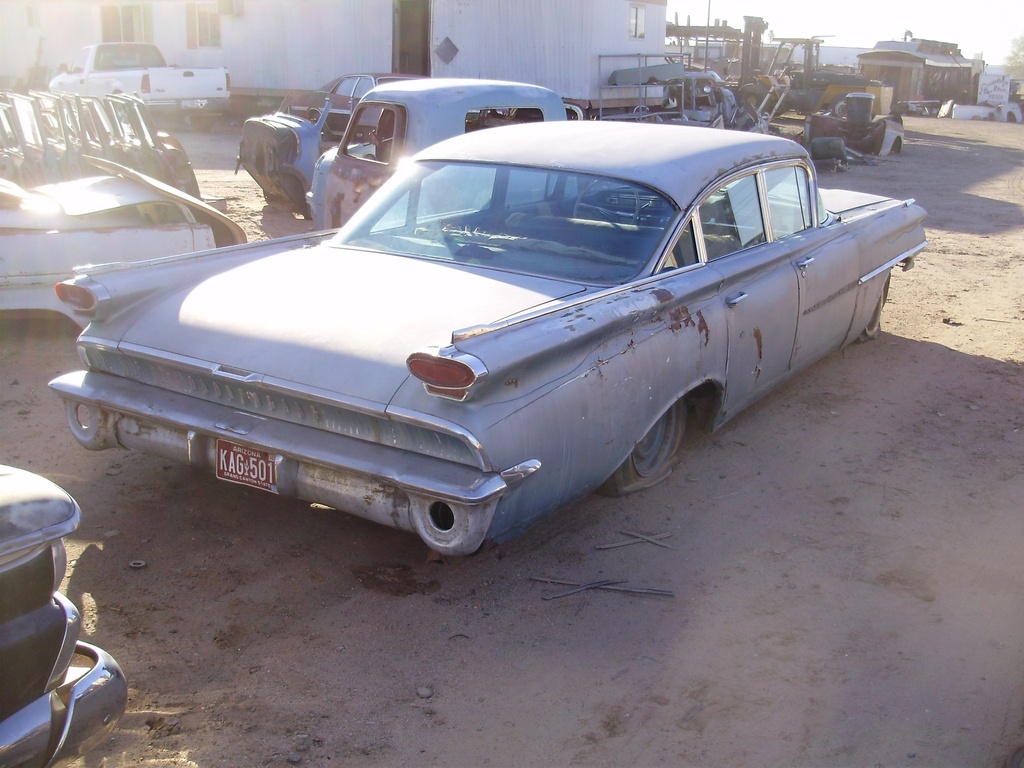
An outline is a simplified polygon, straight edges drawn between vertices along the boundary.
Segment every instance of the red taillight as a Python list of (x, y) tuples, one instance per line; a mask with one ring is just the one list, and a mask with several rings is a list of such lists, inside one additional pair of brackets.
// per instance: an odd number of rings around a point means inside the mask
[(413, 353), (407, 360), (407, 366), (412, 375), (430, 386), (446, 390), (454, 389), (459, 390), (469, 388), (477, 380), (477, 373), (471, 366), (459, 360), (422, 353)]
[(73, 309), (80, 312), (92, 312), (96, 307), (98, 300), (95, 294), (87, 288), (67, 282), (63, 282), (55, 285), (55, 291), (58, 299), (69, 306)]
[(142, 76), (141, 87), (141, 91), (144, 93), (151, 93), (150, 76), (147, 72)]

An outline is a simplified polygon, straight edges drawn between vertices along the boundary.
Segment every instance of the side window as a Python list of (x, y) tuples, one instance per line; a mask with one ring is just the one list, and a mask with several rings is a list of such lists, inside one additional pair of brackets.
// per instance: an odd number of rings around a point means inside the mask
[(817, 197), (817, 213), (819, 226), (826, 224), (829, 218), (829, 213), (824, 203), (824, 201), (819, 190)]
[(538, 107), (494, 107), (468, 111), (465, 118), (465, 132), (469, 133), (478, 130), (506, 125), (531, 122), (540, 122), (544, 120), (543, 110)]
[(659, 271), (666, 271), (692, 265), (698, 263), (698, 258), (695, 244), (692, 219), (687, 223), (675, 245), (667, 256)]
[(77, 55), (70, 66), (70, 74), (79, 74), (85, 71), (85, 66), (87, 62), (88, 54), (84, 51)]
[(338, 84), (335, 89), (335, 94), (343, 96), (351, 96), (354, 88), (356, 84), (357, 78), (351, 77), (344, 77)]
[(813, 222), (813, 213), (811, 209), (809, 197), (809, 181), (805, 170), (798, 167), (770, 169), (764, 173), (773, 239), (779, 239), (803, 230), (811, 226)]
[(765, 241), (764, 225), (757, 191), (756, 176), (752, 174), (738, 179), (715, 191), (700, 206), (699, 215), (707, 259), (710, 261)]
[(353, 98), (357, 100), (362, 98), (374, 85), (372, 78), (366, 77), (359, 77), (352, 94)]
[(369, 106), (357, 110), (348, 131), (343, 153), (351, 157), (386, 163), (390, 163), (397, 127), (401, 122), (396, 110), (389, 107)]

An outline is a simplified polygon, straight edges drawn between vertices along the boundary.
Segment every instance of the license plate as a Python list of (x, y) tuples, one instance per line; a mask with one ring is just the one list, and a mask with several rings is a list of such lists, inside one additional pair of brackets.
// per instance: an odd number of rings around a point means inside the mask
[(218, 438), (216, 446), (217, 460), (216, 475), (219, 479), (271, 492), (277, 493), (276, 461), (274, 455), (224, 440)]
[(207, 102), (206, 100), (194, 99), (181, 100), (181, 107), (184, 109), (200, 109), (206, 106)]

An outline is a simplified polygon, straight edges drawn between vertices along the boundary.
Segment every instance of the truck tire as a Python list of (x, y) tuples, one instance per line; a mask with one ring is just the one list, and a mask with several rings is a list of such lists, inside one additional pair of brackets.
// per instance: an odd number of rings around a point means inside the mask
[(833, 98), (829, 108), (831, 113), (836, 117), (844, 119), (847, 117), (847, 109), (846, 98), (847, 94), (840, 94)]

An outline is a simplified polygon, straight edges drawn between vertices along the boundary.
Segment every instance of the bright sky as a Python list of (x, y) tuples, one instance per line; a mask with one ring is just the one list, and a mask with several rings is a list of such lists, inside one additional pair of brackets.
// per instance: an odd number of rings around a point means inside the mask
[(956, 43), (967, 58), (981, 55), (989, 65), (1001, 65), (1010, 52), (1012, 40), (1024, 34), (1024, 17), (1019, 0), (988, 0), (980, 6), (930, 0), (825, 0), (814, 3), (773, 0), (711, 0), (707, 2), (684, 0), (668, 0), (668, 21), (674, 23), (677, 13), (679, 24), (686, 24), (688, 15), (693, 26), (705, 26), (710, 11), (711, 24), (718, 18), (735, 29), (743, 29), (745, 15), (762, 17), (769, 25), (768, 29), (779, 37), (824, 37), (826, 45), (870, 48), (882, 40), (901, 40), (908, 29), (914, 37)]

